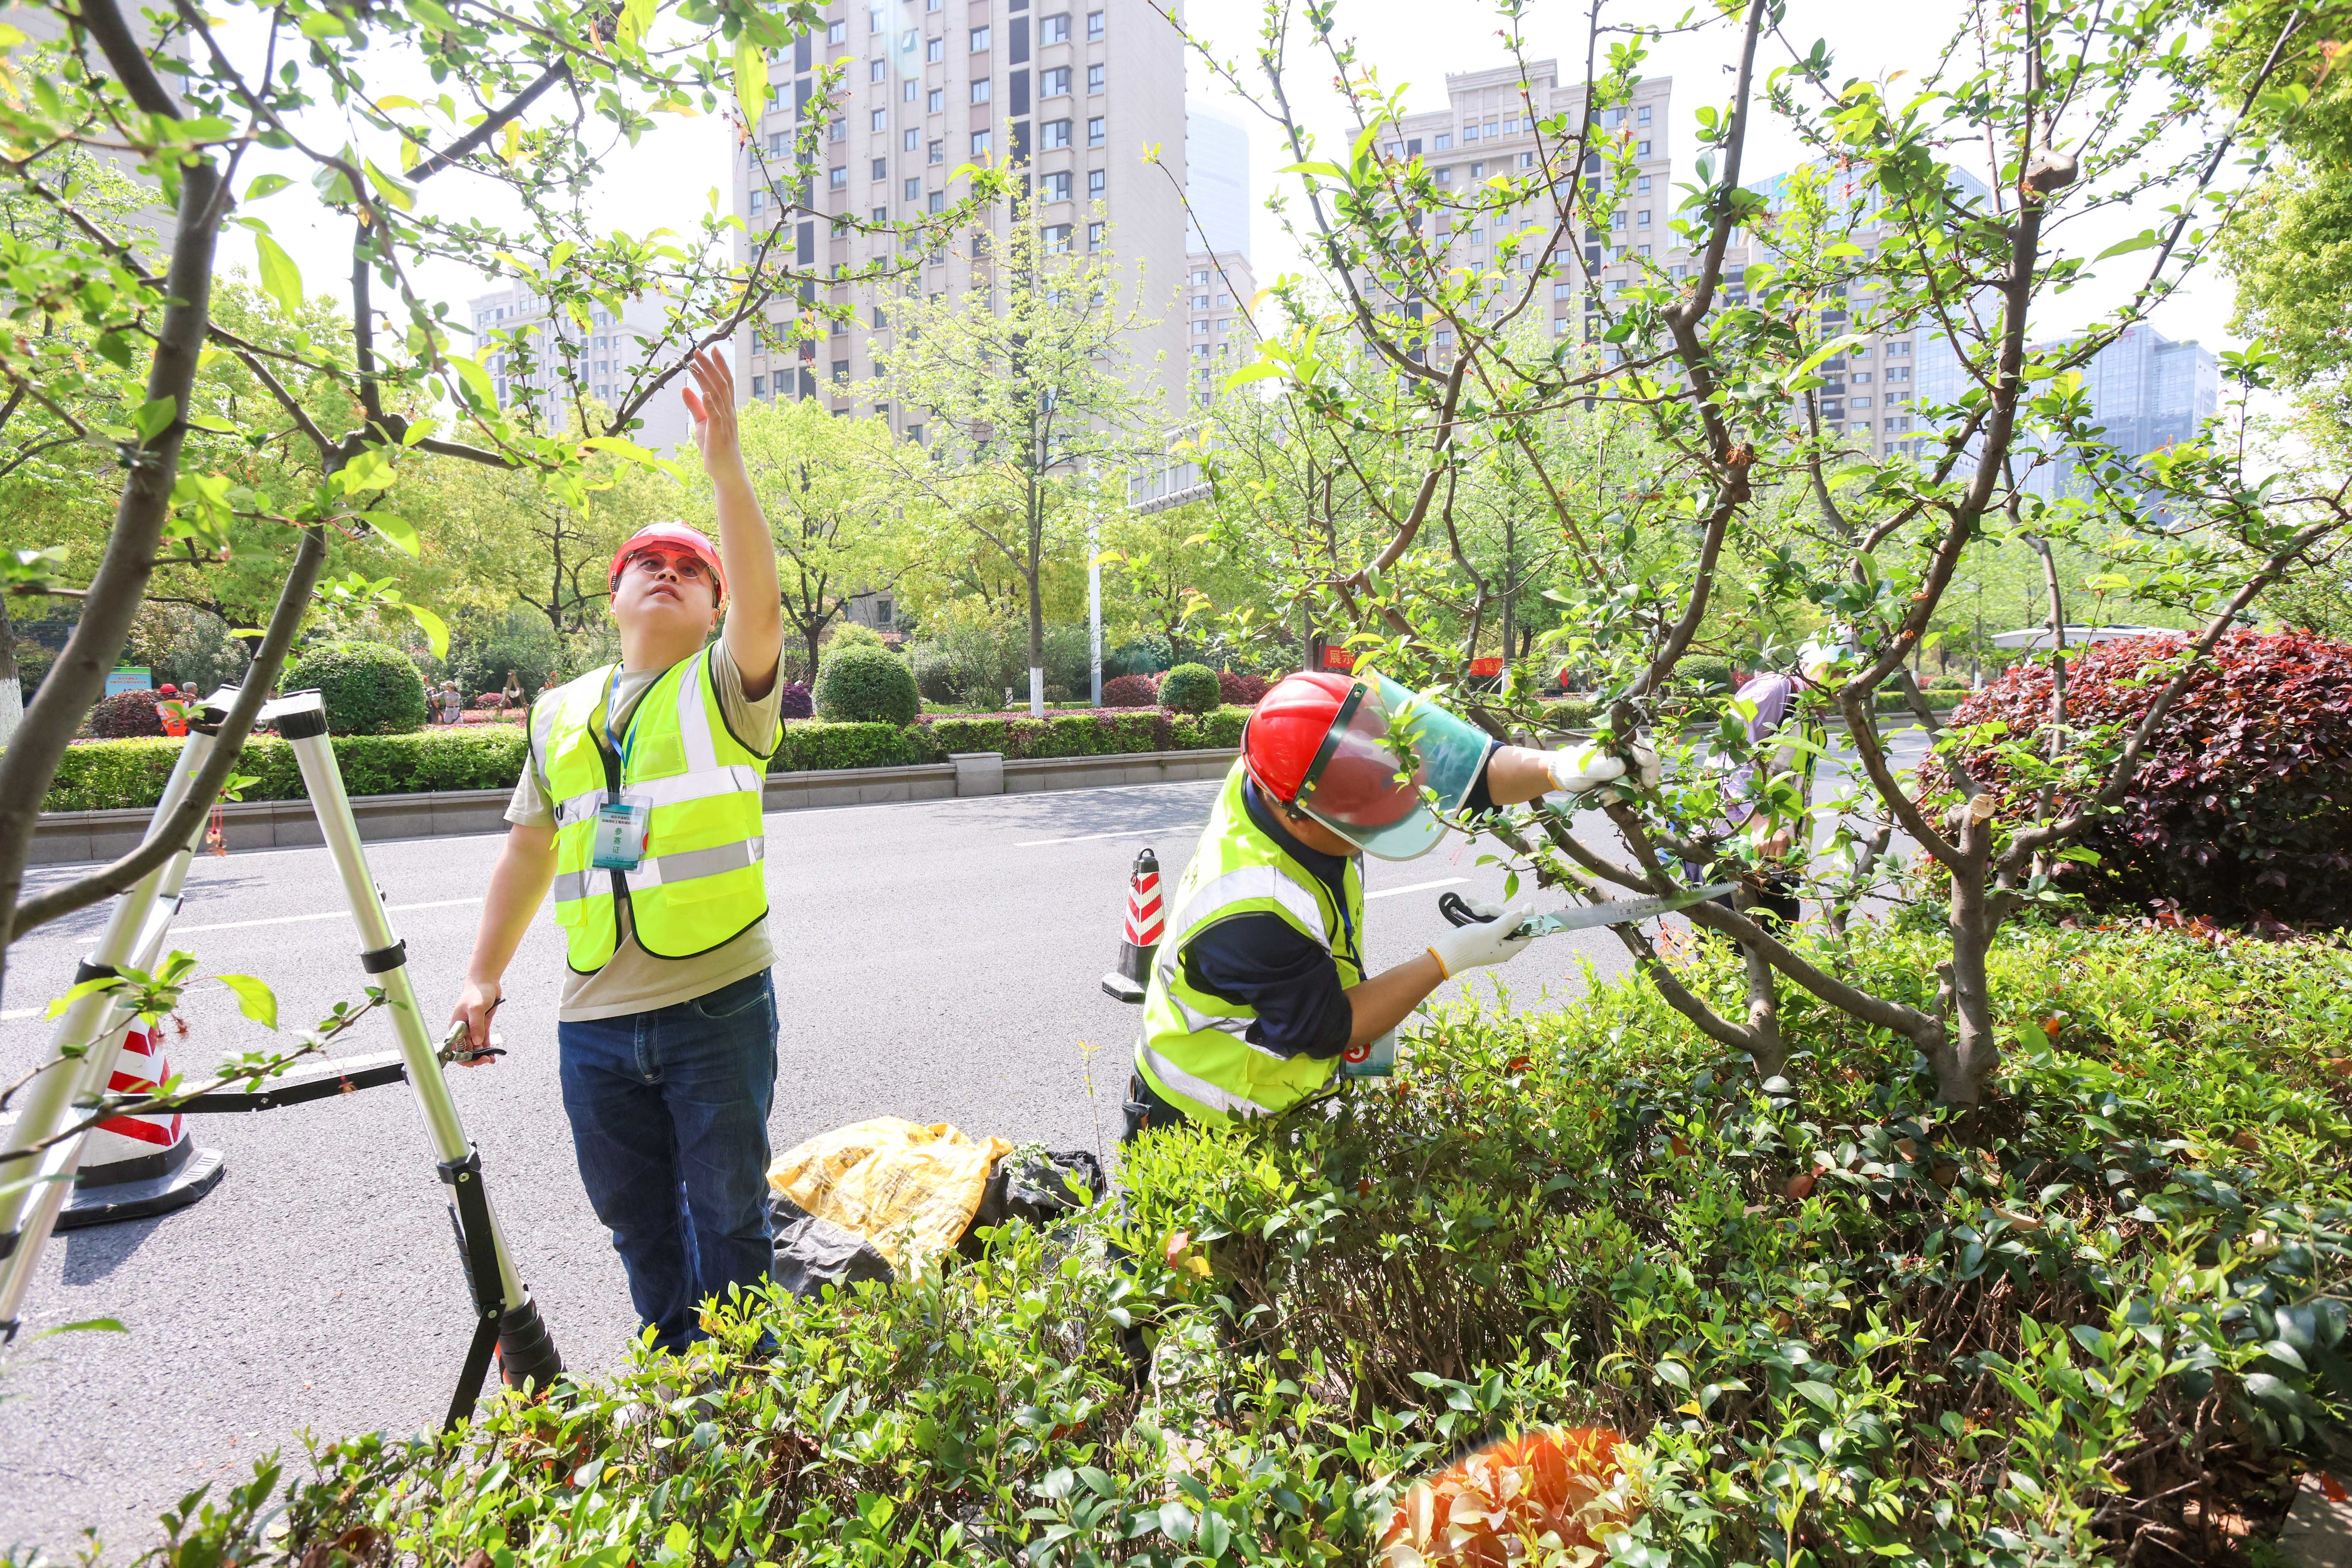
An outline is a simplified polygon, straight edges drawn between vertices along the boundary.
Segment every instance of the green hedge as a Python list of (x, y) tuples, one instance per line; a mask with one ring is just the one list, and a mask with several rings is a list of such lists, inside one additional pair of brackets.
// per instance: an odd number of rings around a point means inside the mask
[[(952, 752), (997, 751), (1011, 758), (1073, 757), (1236, 747), (1248, 710), (1227, 707), (1198, 717), (1150, 710), (1111, 710), (1051, 716), (1042, 721), (1022, 717), (928, 720), (904, 727), (885, 723), (787, 722), (771, 773), (826, 771), (908, 765), (942, 761)], [(351, 795), (512, 787), (527, 750), (521, 725), (490, 724), (427, 730), (405, 734), (334, 737), (331, 742)], [(46, 813), (152, 806), (160, 797), (182, 742), (167, 737), (82, 742), (68, 748), (41, 809)], [(236, 770), (259, 781), (241, 793), (245, 801), (300, 799), (306, 796), (289, 746), (273, 736), (248, 741)]]
[[(484, 725), (386, 735), (333, 737), (331, 741), (349, 795), (362, 795), (511, 787), (520, 775), (527, 745), (520, 725)], [(183, 742), (170, 737), (84, 742), (68, 747), (41, 808), (45, 812), (151, 807), (159, 800)], [(257, 780), (240, 793), (246, 802), (307, 798), (290, 745), (272, 735), (248, 740), (235, 771)]]
[[(1399, 1077), (1341, 1090), (1339, 1111), (1226, 1131), (1159, 1131), (1121, 1152), (1122, 1197), (1050, 1232), (1009, 1223), (978, 1259), (804, 1300), (776, 1295), (705, 1310), (713, 1338), (676, 1357), (639, 1348), (561, 1400), (492, 1397), (458, 1436), (350, 1436), (180, 1511), (164, 1563), (593, 1565), (914, 1568), (942, 1563), (1341, 1565), (1369, 1563), (1406, 1486), (1491, 1435), (1553, 1424), (1611, 1426), (1633, 1443), (1640, 1520), (1605, 1552), (1614, 1564), (2053, 1564), (2126, 1562), (2112, 1521), (2185, 1540), (2223, 1506), (2245, 1517), (2352, 1442), (2344, 1298), (2352, 1286), (2352, 1132), (2337, 1065), (2347, 1047), (2341, 945), (2011, 928), (1991, 954), (1991, 1006), (2006, 1046), (1989, 1116), (1937, 1106), (1910, 1044), (1790, 1005), (1790, 1079), (1759, 1080), (1633, 975), (1599, 980), (1573, 1005), (1505, 1014), (1466, 1003), (1420, 1024)], [(1838, 952), (1859, 984), (1926, 1005), (1939, 945), (1881, 927)], [(1677, 962), (1680, 981), (1725, 1006), (1745, 994), (1738, 953), (1706, 942)], [(1155, 1350), (1150, 1385), (1137, 1389), (1121, 1343), (1129, 1324)]]

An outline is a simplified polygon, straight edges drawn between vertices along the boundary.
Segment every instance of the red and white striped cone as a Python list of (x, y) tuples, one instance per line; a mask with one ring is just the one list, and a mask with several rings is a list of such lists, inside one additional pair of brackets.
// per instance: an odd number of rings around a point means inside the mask
[(1146, 994), (1150, 965), (1164, 931), (1165, 920), (1158, 863), (1153, 850), (1148, 847), (1138, 856), (1130, 879), (1118, 967), (1103, 976), (1102, 987), (1106, 994), (1125, 1002), (1140, 1005)]
[[(151, 1216), (191, 1205), (209, 1192), (226, 1171), (220, 1151), (195, 1149), (178, 1110), (109, 1118), (88, 1134), (71, 1200), (57, 1219), (58, 1229), (67, 1229)], [(110, 1092), (136, 1095), (151, 1091), (172, 1076), (158, 1031), (135, 1022), (123, 1040), (110, 1079)]]

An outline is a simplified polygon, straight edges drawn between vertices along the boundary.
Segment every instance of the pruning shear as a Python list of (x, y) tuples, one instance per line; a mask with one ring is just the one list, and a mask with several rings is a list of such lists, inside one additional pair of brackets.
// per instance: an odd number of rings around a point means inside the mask
[[(1552, 913), (1532, 917), (1521, 923), (1514, 935), (1529, 938), (1580, 929), (1638, 922), (1731, 893), (1737, 885), (1728, 882), (1680, 890), (1675, 894), (1610, 901), (1592, 905), (1573, 906)], [(1450, 924), (1460, 927), (1497, 918), (1477, 914), (1457, 893), (1447, 892), (1439, 898), (1439, 912)]]

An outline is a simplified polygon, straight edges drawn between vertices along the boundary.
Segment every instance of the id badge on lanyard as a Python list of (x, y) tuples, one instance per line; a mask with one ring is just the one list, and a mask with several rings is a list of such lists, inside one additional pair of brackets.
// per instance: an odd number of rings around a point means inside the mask
[(648, 836), (651, 809), (651, 801), (641, 795), (626, 794), (600, 806), (594, 820), (592, 865), (596, 868), (626, 871), (635, 870), (644, 858)]
[[(648, 837), (652, 803), (646, 796), (625, 791), (599, 807), (594, 820), (592, 842), (592, 865), (598, 869), (635, 871), (644, 860)], [(634, 745), (634, 724), (625, 742), (613, 736), (610, 720), (612, 692), (619, 673), (617, 669), (606, 690), (605, 736), (622, 761), (622, 777), (625, 777), (629, 756)]]

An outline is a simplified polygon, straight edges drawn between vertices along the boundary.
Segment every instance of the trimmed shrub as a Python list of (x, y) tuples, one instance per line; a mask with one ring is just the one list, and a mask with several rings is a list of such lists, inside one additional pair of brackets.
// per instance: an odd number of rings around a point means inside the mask
[(1222, 701), (1227, 706), (1253, 707), (1263, 699), (1271, 683), (1262, 676), (1237, 673), (1227, 669), (1219, 671), (1217, 676)]
[[(2284, 921), (2341, 925), (2352, 921), (2352, 646), (2301, 632), (2274, 635), (2229, 634), (2168, 712), (2115, 811), (2093, 824), (2080, 843), (2099, 857), (2096, 865), (2062, 862), (2058, 883), (2100, 908), (2136, 908), (2166, 900), (2184, 913), (2236, 924), (2264, 915)], [(1955, 710), (1954, 725), (2003, 724), (1966, 755), (1979, 781), (2002, 798), (2010, 819), (2030, 812), (2042, 781), (2030, 760), (2045, 753), (2052, 666), (2039, 659), (2016, 666)], [(2094, 645), (2067, 658), (2070, 725), (2116, 746), (2173, 671), (2185, 645), (2176, 639), (2145, 638)], [(2062, 810), (2079, 798), (2061, 783)]]
[[(513, 787), (522, 767), (528, 745), (520, 724), (497, 723), (473, 727), (445, 727), (396, 735), (335, 737), (331, 742), (349, 795), (359, 795)], [(46, 812), (152, 807), (158, 800), (183, 742), (161, 738), (88, 742), (68, 747), (41, 809)], [(240, 794), (245, 801), (295, 800), (308, 797), (290, 745), (271, 735), (248, 739), (235, 770), (257, 781)]]
[(1127, 674), (1106, 679), (1103, 687), (1102, 699), (1105, 707), (1123, 709), (1156, 707), (1159, 703), (1158, 679), (1149, 674)]
[(834, 623), (821, 647), (820, 665), (824, 655), (853, 647), (886, 648), (887, 645), (879, 631), (858, 623), (843, 620)]
[(1172, 715), (1168, 721), (1163, 750), (1229, 749), (1238, 746), (1250, 710), (1236, 708), (1218, 708), (1201, 714)]
[(1168, 638), (1161, 634), (1149, 633), (1122, 645), (1105, 658), (1106, 679), (1114, 675), (1157, 675), (1169, 669), (1174, 662), (1174, 654)]
[(1560, 731), (1581, 730), (1592, 726), (1597, 715), (1597, 705), (1591, 700), (1570, 698), (1547, 703), (1542, 706), (1543, 720), (1549, 728)]
[(810, 687), (807, 682), (795, 680), (787, 683), (781, 689), (779, 710), (781, 718), (786, 721), (809, 719), (814, 716)]
[(1223, 698), (1217, 675), (1203, 665), (1184, 663), (1169, 671), (1160, 681), (1159, 695), (1160, 705), (1173, 711), (1199, 714), (1207, 712), (1220, 705)]
[(119, 692), (101, 698), (92, 710), (86, 724), (90, 736), (109, 740), (163, 735), (163, 727), (156, 708), (160, 694), (150, 688)]
[(876, 643), (840, 643), (838, 637), (823, 657), (813, 696), (815, 714), (827, 722), (907, 725), (917, 717), (921, 707), (914, 679), (906, 662)]
[(486, 691), (476, 699), (476, 707), (480, 710), (496, 712), (505, 710), (507, 706), (506, 700), (501, 691)]
[(412, 661), (400, 650), (383, 644), (357, 641), (339, 641), (315, 645), (300, 653), (287, 670), (281, 685), (286, 691), (317, 689), (321, 694), (331, 735), (404, 733), (424, 727), (427, 708), (424, 683)]
[(1734, 668), (1730, 660), (1714, 656), (1689, 656), (1679, 660), (1674, 668), (1673, 679), (1678, 685), (1706, 693), (1728, 692), (1734, 689), (1733, 677)]
[(884, 722), (804, 721), (784, 724), (784, 739), (769, 764), (770, 773), (802, 772), (911, 765), (938, 760), (928, 736), (919, 727)]

